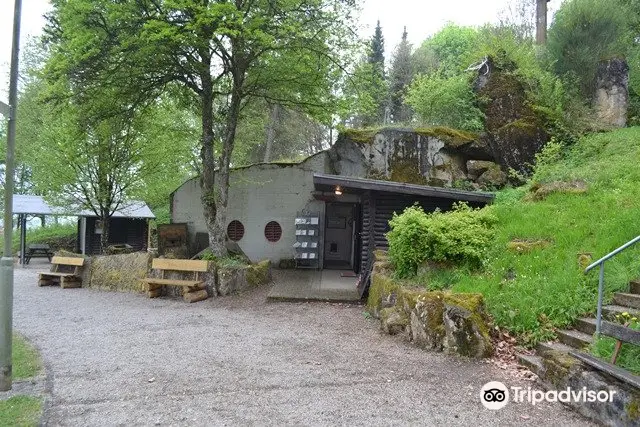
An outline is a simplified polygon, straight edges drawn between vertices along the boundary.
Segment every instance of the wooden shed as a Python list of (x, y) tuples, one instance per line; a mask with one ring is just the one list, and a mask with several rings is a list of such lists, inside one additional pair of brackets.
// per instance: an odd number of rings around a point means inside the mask
[[(438, 209), (445, 211), (450, 210), (455, 202), (462, 201), (466, 202), (472, 207), (481, 207), (492, 202), (494, 194), (403, 183), (315, 173), (314, 184), (317, 191), (316, 197), (325, 200), (327, 216), (325, 223), (325, 241), (329, 234), (331, 221), (330, 214), (333, 209), (342, 209), (352, 210), (350, 216), (354, 219), (352, 228), (347, 227), (345, 235), (336, 237), (337, 245), (344, 241), (349, 244), (346, 259), (331, 260), (324, 256), (324, 268), (341, 268), (340, 261), (345, 269), (351, 269), (357, 273), (370, 270), (373, 251), (377, 249), (388, 250), (386, 234), (389, 230), (389, 221), (394, 213), (402, 213), (406, 207), (418, 204), (427, 212), (432, 212)], [(325, 252), (329, 252), (331, 243), (327, 242)]]
[[(109, 245), (130, 245), (134, 251), (143, 251), (147, 249), (149, 245), (149, 220), (156, 218), (148, 206), (143, 202), (136, 201), (131, 203), (115, 212), (110, 219), (109, 236)], [(88, 255), (101, 254), (101, 237), (102, 229), (99, 218), (92, 211), (84, 211), (79, 215), (78, 222), (78, 245), (77, 252)]]

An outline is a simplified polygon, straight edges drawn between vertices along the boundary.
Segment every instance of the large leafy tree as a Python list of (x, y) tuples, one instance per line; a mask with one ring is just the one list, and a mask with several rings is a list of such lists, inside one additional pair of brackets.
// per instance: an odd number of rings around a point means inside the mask
[(353, 0), (218, 0), (144, 0), (121, 2), (106, 0), (54, 0), (47, 30), (53, 53), (47, 72), (58, 94), (68, 93), (81, 104), (92, 98), (94, 93), (109, 88), (114, 98), (127, 101), (109, 113), (122, 114), (122, 109), (134, 109), (155, 102), (161, 93), (176, 87), (198, 112), (201, 126), (200, 143), (202, 200), (210, 244), (215, 254), (225, 254), (224, 232), (231, 160), (241, 111), (251, 98), (260, 98), (284, 105), (301, 105), (311, 109), (324, 109), (331, 101), (331, 79), (337, 77), (342, 61), (339, 51), (350, 34), (349, 11), (353, 4)]

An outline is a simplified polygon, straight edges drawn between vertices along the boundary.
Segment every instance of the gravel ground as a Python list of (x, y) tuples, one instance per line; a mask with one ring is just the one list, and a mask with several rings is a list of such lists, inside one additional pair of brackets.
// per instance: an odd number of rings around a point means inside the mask
[(48, 370), (48, 396), (43, 425), (462, 425), (495, 425), (576, 426), (589, 425), (585, 419), (558, 404), (527, 405), (511, 403), (497, 412), (482, 408), (478, 391), (487, 381), (501, 381), (510, 386), (519, 382), (492, 365), (419, 350), (397, 339), (381, 335), (375, 321), (363, 318), (363, 307), (317, 303), (265, 303), (267, 288), (252, 293), (189, 304), (177, 299), (148, 299), (140, 295), (36, 286), (36, 267), (16, 268), (14, 325), (41, 350)]

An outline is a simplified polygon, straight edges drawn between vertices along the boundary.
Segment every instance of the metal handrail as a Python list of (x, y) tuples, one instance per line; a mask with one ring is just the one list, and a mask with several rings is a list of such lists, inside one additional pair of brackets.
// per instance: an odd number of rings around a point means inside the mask
[(597, 266), (599, 266), (599, 278), (598, 301), (596, 323), (596, 335), (600, 335), (602, 316), (602, 310), (604, 291), (604, 263), (608, 260), (629, 247), (640, 241), (640, 236), (636, 237), (608, 254), (588, 266), (584, 271), (585, 274)]

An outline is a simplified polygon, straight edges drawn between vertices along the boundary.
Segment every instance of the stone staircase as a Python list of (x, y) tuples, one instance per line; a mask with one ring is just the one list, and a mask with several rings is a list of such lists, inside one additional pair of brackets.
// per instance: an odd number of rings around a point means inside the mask
[[(567, 353), (575, 349), (583, 349), (592, 343), (596, 328), (596, 318), (579, 318), (573, 326), (573, 329), (565, 329), (557, 331), (558, 341), (542, 343), (538, 344), (536, 348), (537, 353), (541, 353), (551, 350)], [(609, 305), (603, 306), (603, 319), (613, 320), (617, 314), (626, 312), (633, 316), (640, 318), (640, 278), (629, 282), (630, 287), (628, 293), (614, 293), (613, 304)], [(542, 356), (537, 355), (517, 354), (520, 363), (539, 375), (543, 372)]]

